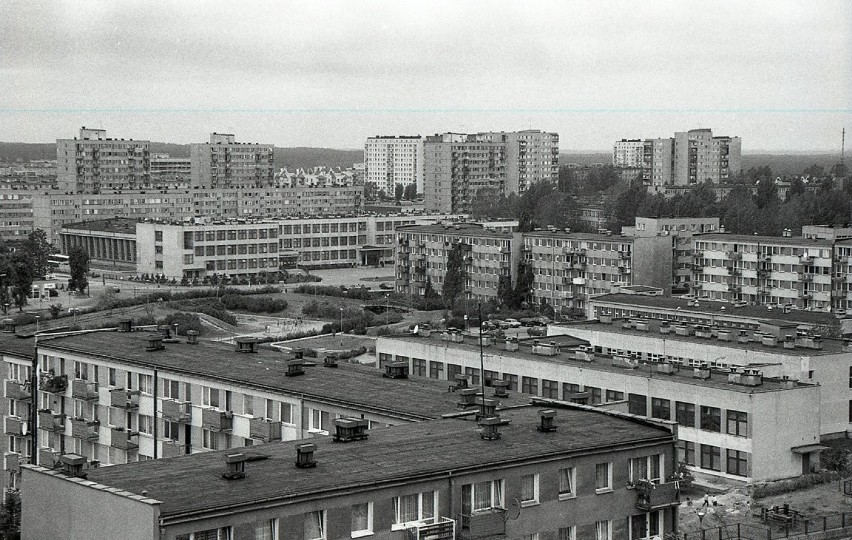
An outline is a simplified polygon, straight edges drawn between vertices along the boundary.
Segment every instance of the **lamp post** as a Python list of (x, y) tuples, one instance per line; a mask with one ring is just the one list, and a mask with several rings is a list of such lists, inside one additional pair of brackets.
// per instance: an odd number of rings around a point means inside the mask
[(343, 324), (343, 307), (341, 307), (339, 308), (340, 314), (340, 333), (342, 334), (344, 333)]
[(389, 313), (388, 315), (389, 309), (389, 293), (385, 293), (386, 305), (386, 327), (389, 323)]
[(36, 334), (40, 333), (39, 332), (39, 328), (40, 316), (36, 315), (35, 317), (36, 323)]

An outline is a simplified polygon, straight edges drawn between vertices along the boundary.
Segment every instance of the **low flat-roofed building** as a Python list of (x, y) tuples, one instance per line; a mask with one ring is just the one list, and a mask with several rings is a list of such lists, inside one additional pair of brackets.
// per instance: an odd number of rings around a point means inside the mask
[(65, 472), (25, 465), (22, 494), (22, 535), (31, 540), (53, 539), (58, 536), (79, 539), (183, 540), (205, 538), (294, 538), (338, 540), (368, 536), (385, 540), (406, 536), (417, 540), (504, 537), (581, 538), (648, 538), (677, 532), (678, 483), (668, 480), (675, 471), (672, 427), (629, 416), (567, 405), (561, 408), (527, 407), (513, 409), (477, 423), (472, 415), (370, 431), (367, 437), (344, 444), (327, 435), (294, 443), (272, 443), (238, 452), (224, 451), (80, 471), (82, 458), (67, 456)]
[(137, 220), (125, 218), (110, 218), (112, 219), (95, 220), (63, 225), (59, 235), (59, 248), (61, 253), (68, 255), (72, 248), (79, 246), (84, 248), (89, 255), (91, 263), (95, 265), (109, 266), (135, 274), (138, 260), (137, 250), (136, 233)]
[[(444, 339), (439, 335), (378, 337), (377, 352), (380, 362), (404, 361), (428, 363), (429, 377), (453, 380), (456, 374), (468, 374), (477, 386), (483, 374), (485, 386), (494, 386), (495, 381), (507, 381), (509, 391), (552, 400), (584, 403), (678, 423), (679, 460), (698, 474), (744, 481), (762, 481), (797, 476), (812, 469), (818, 462), (821, 418), (831, 418), (836, 414), (825, 411), (825, 407), (840, 407), (834, 402), (820, 403), (822, 388), (809, 380), (799, 381), (777, 374), (778, 355), (767, 353), (756, 355), (753, 361), (763, 363), (732, 374), (729, 368), (704, 366), (708, 360), (724, 356), (724, 352), (702, 350), (694, 362), (671, 357), (630, 354), (643, 349), (638, 346), (632, 347), (627, 332), (612, 336), (613, 345), (599, 347), (597, 336), (575, 331), (573, 326), (565, 328), (566, 334), (534, 340), (511, 341), (484, 346), (484, 375), (481, 371), (478, 340), (469, 338), (461, 342)], [(602, 334), (617, 325), (590, 324)]]

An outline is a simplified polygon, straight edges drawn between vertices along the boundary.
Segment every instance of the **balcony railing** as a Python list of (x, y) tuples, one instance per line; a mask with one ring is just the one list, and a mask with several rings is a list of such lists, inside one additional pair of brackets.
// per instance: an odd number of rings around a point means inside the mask
[(259, 439), (267, 442), (279, 440), (281, 439), (281, 422), (277, 422), (263, 419), (264, 418), (254, 418), (250, 420), (250, 437), (254, 439)]
[(642, 511), (649, 512), (665, 508), (677, 506), (680, 504), (679, 495), (679, 486), (677, 482), (654, 483), (643, 479), (635, 484), (637, 495), (636, 508)]
[(232, 426), (232, 413), (215, 409), (202, 409), (202, 424), (203, 428), (219, 431), (231, 430)]
[(138, 408), (139, 404), (139, 390), (112, 389), (110, 392), (111, 396), (111, 406), (119, 408), (130, 409)]
[(21, 383), (14, 380), (7, 380), (5, 383), (5, 394), (6, 398), (15, 400), (24, 401), (31, 399), (31, 395), (29, 391), (29, 385), (25, 383)]
[(39, 410), (38, 414), (39, 428), (49, 431), (60, 431), (64, 430), (64, 426), (65, 414), (55, 413), (51, 410), (47, 409), (42, 410)]
[(190, 452), (190, 447), (177, 441), (167, 440), (162, 443), (162, 458), (176, 457), (189, 454)]
[(112, 447), (124, 450), (133, 450), (138, 448), (138, 444), (130, 441), (130, 438), (136, 436), (136, 433), (130, 431), (123, 428), (112, 428), (111, 435), (111, 445)]
[(168, 399), (164, 399), (161, 404), (162, 418), (175, 422), (188, 422), (191, 418), (191, 403)]
[(13, 452), (5, 454), (5, 469), (13, 473), (17, 473), (20, 472), (21, 458), (21, 454)]
[(458, 533), (459, 538), (465, 540), (472, 540), (505, 534), (505, 518), (506, 510), (497, 508), (484, 512), (478, 512), (470, 514), (459, 514), (458, 522), (460, 529)]
[(20, 419), (13, 417), (6, 417), (5, 422), (5, 433), (9, 435), (20, 436), (25, 435), (25, 423)]
[(407, 533), (407, 540), (455, 540), (456, 526), (455, 520), (443, 517), (438, 517), (431, 519), (427, 519), (409, 526), (406, 531)]
[(72, 397), (77, 399), (86, 400), (98, 399), (98, 392), (96, 383), (80, 379), (74, 379), (72, 382)]
[(55, 375), (52, 373), (43, 374), (40, 387), (42, 391), (50, 393), (64, 393), (68, 385), (68, 380), (67, 375)]
[(39, 448), (39, 465), (46, 468), (53, 468), (60, 463), (60, 459), (61, 453), (50, 448)]
[(72, 437), (93, 441), (99, 439), (99, 430), (100, 422), (95, 420), (87, 420), (83, 418), (73, 418), (70, 420), (72, 428)]

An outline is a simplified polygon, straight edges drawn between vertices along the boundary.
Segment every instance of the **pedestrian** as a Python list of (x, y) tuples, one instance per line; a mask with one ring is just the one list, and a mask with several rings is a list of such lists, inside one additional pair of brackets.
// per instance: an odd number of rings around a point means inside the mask
[(692, 507), (693, 503), (690, 497), (687, 497), (686, 499), (686, 503), (687, 507)]
[(714, 507), (718, 505), (718, 501), (716, 496), (714, 495), (711, 500)]
[(703, 500), (702, 507), (705, 508), (709, 507), (709, 495), (707, 494), (705, 494), (703, 498)]

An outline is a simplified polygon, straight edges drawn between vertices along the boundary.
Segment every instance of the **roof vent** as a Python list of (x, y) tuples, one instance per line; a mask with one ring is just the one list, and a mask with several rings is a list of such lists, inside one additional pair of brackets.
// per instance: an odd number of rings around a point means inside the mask
[(771, 347), (776, 347), (778, 342), (777, 336), (767, 334), (763, 334), (762, 337), (761, 342), (764, 346)]
[(156, 330), (162, 335), (160, 336), (164, 339), (171, 339), (171, 327), (168, 325), (159, 325)]
[(784, 337), (783, 346), (785, 349), (795, 349), (796, 347), (796, 337), (791, 335), (788, 335)]
[(476, 405), (477, 389), (473, 388), (466, 388), (459, 390), (459, 396), (458, 407), (461, 409), (467, 409), (472, 407)]
[(471, 376), (466, 374), (459, 373), (454, 375), (455, 386), (452, 391), (458, 390), (462, 390), (470, 388), (471, 384)]
[(3, 328), (2, 333), (10, 333), (14, 334), (16, 332), (16, 328), (17, 324), (14, 319), (8, 318), (3, 320)]
[(165, 349), (163, 342), (163, 334), (149, 334), (148, 339), (148, 344), (145, 351), (156, 351)]
[(534, 340), (531, 353), (544, 356), (553, 356), (558, 355), (559, 349), (555, 341), (551, 341), (547, 344), (540, 344), (538, 340)]
[(408, 378), (408, 372), (409, 368), (407, 362), (393, 362), (385, 365), (385, 373), (383, 373), (383, 377), (387, 378), (396, 379), (404, 379)]
[(295, 359), (303, 359), (304, 357), (304, 349), (302, 348), (296, 348), (292, 350)]
[(297, 358), (287, 361), (287, 371), (284, 376), (290, 377), (304, 375), (305, 372), (303, 368), (304, 364), (303, 360), (297, 356)]
[(187, 338), (187, 343), (190, 344), (194, 344), (192, 345), (198, 344), (198, 331), (190, 329), (191, 330), (187, 330), (186, 334)]
[(717, 339), (721, 341), (725, 341), (730, 342), (731, 340), (731, 331), (726, 329), (719, 329), (717, 333)]
[(87, 474), (83, 472), (83, 467), (86, 462), (86, 458), (76, 454), (65, 454), (60, 457), (63, 471), (66, 475), (76, 477), (85, 478)]
[(660, 334), (669, 334), (671, 333), (671, 329), (670, 322), (666, 320), (665, 320), (660, 323), (660, 325), (659, 330)]
[(316, 449), (316, 445), (312, 443), (305, 443), (296, 445), (296, 460), (295, 464), (297, 468), (303, 469), (316, 467), (317, 463), (314, 459), (314, 453)]
[(495, 440), (500, 439), (502, 434), (499, 431), (499, 426), (508, 424), (509, 420), (503, 420), (498, 416), (491, 416), (493, 417), (482, 418), (479, 422), (479, 424), (482, 428), (480, 435), (483, 440)]
[(797, 387), (797, 381), (785, 375), (780, 378), (779, 382), (782, 388), (787, 389), (791, 389)]
[(662, 362), (657, 365), (657, 372), (662, 374), (673, 375), (677, 368), (675, 364), (668, 362)]
[(702, 379), (711, 379), (711, 371), (709, 365), (703, 363), (702, 365), (694, 368), (693, 373), (693, 378)]
[(604, 324), (612, 324), (613, 319), (612, 315), (608, 312), (604, 313), (603, 312), (598, 315), (598, 319), (599, 323)]
[(234, 454), (226, 454), (225, 459), (228, 471), (224, 473), (223, 472), (222, 477), (229, 480), (240, 479), (245, 478), (245, 463), (247, 459), (244, 453), (236, 453)]
[(323, 363), (323, 367), (334, 368), (338, 368), (338, 357), (336, 353), (328, 353), (324, 356)]
[(742, 375), (743, 374), (739, 373), (736, 367), (731, 367), (728, 376), (728, 382), (734, 384), (741, 384)]
[(477, 413), (477, 422), (483, 418), (495, 416), (496, 412), (497, 402), (496, 400), (479, 397), (476, 400), (476, 404), (479, 408), (479, 411)]
[(123, 319), (119, 321), (118, 331), (121, 332), (125, 333), (127, 332), (131, 332), (132, 328), (132, 320), (130, 319)]
[(509, 397), (508, 389), (509, 381), (499, 379), (491, 381), (491, 385), (494, 389), (494, 397), (498, 397), (505, 398)]
[(743, 371), (742, 376), (741, 374), (740, 384), (753, 387), (762, 385), (762, 373), (758, 370), (747, 370), (749, 369)]
[(551, 409), (549, 409), (540, 411), (540, 424), (537, 429), (541, 432), (545, 433), (554, 431), (558, 428), (555, 424), (556, 411)]
[(745, 330), (740, 330), (737, 337), (737, 342), (740, 343), (747, 343), (751, 341), (748, 332)]
[(255, 338), (244, 338), (236, 338), (235, 341), (236, 346), (235, 348), (236, 352), (245, 353), (256, 353), (257, 339)]
[(351, 442), (366, 439), (368, 436), (367, 431), (369, 423), (366, 419), (340, 418), (334, 420), (335, 432), (333, 439), (336, 442)]
[(516, 337), (511, 337), (506, 339), (505, 344), (505, 351), (517, 351), (519, 347), (518, 340)]

